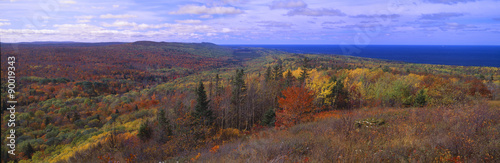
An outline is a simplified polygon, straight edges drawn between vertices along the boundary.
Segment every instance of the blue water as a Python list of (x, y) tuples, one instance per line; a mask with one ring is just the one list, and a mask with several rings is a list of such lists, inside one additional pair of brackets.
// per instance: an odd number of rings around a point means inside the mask
[(315, 54), (329, 54), (348, 55), (362, 57), (382, 59), (401, 61), (413, 63), (440, 64), (449, 65), (472, 66), (483, 66), (500, 67), (500, 46), (473, 46), (451, 45), (437, 46), (439, 45), (368, 45), (363, 47), (359, 47), (352, 45), (341, 46), (339, 45), (224, 45), (231, 47), (258, 47), (281, 50), (292, 53)]

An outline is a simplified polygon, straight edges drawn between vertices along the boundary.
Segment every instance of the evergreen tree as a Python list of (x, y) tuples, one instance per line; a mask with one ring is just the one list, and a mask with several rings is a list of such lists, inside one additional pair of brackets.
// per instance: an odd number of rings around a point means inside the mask
[(146, 141), (150, 139), (151, 137), (152, 131), (150, 127), (149, 126), (149, 122), (147, 121), (143, 123), (142, 123), (139, 129), (139, 131), (137, 135), (142, 141)]
[(427, 96), (422, 88), (417, 95), (415, 99), (415, 106), (420, 107), (421, 107), (425, 106), (427, 101), (426, 102)]
[(157, 116), (157, 120), (159, 125), (160, 137), (160, 142), (164, 143), (165, 142), (168, 140), (168, 136), (171, 136), (172, 134), (172, 130), (170, 125), (170, 121), (166, 118), (166, 114), (164, 109), (160, 109)]
[(307, 67), (308, 69), (308, 64), (310, 60), (306, 57), (303, 60), (303, 64), (301, 70), (302, 70), (299, 77), (300, 84), (302, 85), (306, 82), (304, 81), (308, 78)]
[(336, 83), (334, 87), (333, 86), (330, 94), (325, 97), (329, 98), (334, 100), (331, 101), (333, 101), (332, 106), (338, 108), (345, 108), (347, 104), (346, 99), (348, 97), (348, 93), (345, 89), (344, 91), (344, 87), (342, 79), (337, 79), (334, 75), (330, 80)]
[(215, 94), (216, 96), (220, 95), (220, 94), (222, 90), (222, 88), (220, 86), (220, 79), (219, 74), (216, 74), (215, 81)]
[(28, 144), (24, 150), (24, 154), (30, 159), (32, 158), (32, 156), (35, 152), (34, 148), (32, 147), (31, 143), (28, 143)]
[(283, 77), (282, 66), (280, 65), (276, 65), (275, 67), (274, 65), (273, 77), (271, 77), (275, 80), (279, 80), (278, 81)]
[(291, 70), (288, 70), (285, 75), (286, 75), (286, 80), (285, 87), (292, 86), (293, 84), (293, 78), (294, 78), (291, 72)]
[(197, 103), (195, 107), (195, 110), (193, 114), (193, 117), (200, 121), (201, 121), (202, 124), (206, 125), (210, 125), (213, 121), (214, 119), (212, 111), (209, 109), (208, 105), (210, 101), (207, 98), (206, 91), (205, 93), (204, 87), (202, 82), (200, 80), (199, 85), (199, 86), (196, 91), (197, 97)]
[(243, 101), (245, 96), (246, 88), (245, 82), (243, 78), (244, 77), (244, 73), (243, 69), (239, 70), (236, 70), (235, 76), (233, 77), (232, 86), (233, 86), (232, 93), (231, 103), (233, 107), (233, 109), (237, 114), (237, 120), (236, 118), (238, 128), (242, 127), (241, 126), (240, 120), (241, 120), (242, 111)]
[(261, 123), (262, 125), (273, 126), (275, 121), (276, 121), (275, 118), (275, 111), (274, 109), (270, 109), (266, 111), (262, 119)]
[(269, 82), (272, 78), (271, 79), (272, 74), (271, 70), (272, 71), (270, 66), (268, 66), (268, 67), (265, 74), (265, 78), (266, 82)]

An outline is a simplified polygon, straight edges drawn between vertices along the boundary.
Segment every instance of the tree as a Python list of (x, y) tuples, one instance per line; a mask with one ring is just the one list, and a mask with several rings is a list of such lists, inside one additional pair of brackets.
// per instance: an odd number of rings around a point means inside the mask
[(236, 76), (233, 76), (232, 86), (233, 86), (232, 90), (232, 94), (231, 103), (233, 107), (234, 110), (236, 111), (237, 115), (236, 119), (238, 128), (240, 129), (241, 125), (241, 120), (242, 108), (243, 102), (245, 98), (246, 87), (245, 82), (243, 78), (244, 77), (244, 73), (243, 69), (239, 69), (241, 70), (236, 70), (235, 75)]
[(302, 70), (299, 77), (300, 84), (302, 85), (306, 82), (305, 81), (308, 77), (307, 69), (308, 65), (309, 60), (310, 61), (306, 56), (303, 60)]
[(271, 67), (269, 66), (268, 65), (265, 75), (265, 81), (268, 82), (273, 78), (271, 78), (272, 74)]
[(341, 79), (337, 79), (334, 75), (331, 79), (331, 81), (335, 82), (335, 86), (333, 88), (332, 86), (331, 94), (327, 95), (326, 98), (327, 98), (332, 101), (333, 101), (332, 106), (336, 108), (345, 108), (347, 105), (346, 98), (347, 100), (348, 93), (345, 89), (344, 91), (344, 85), (342, 80)]
[(150, 127), (149, 126), (149, 122), (147, 119), (146, 122), (142, 123), (139, 129), (139, 131), (137, 135), (142, 141), (146, 141), (150, 139), (151, 137), (152, 131)]
[(415, 99), (415, 106), (421, 107), (425, 106), (427, 101), (426, 102), (427, 96), (424, 91), (423, 89), (421, 90), (420, 90)]
[(293, 85), (293, 80), (294, 78), (291, 72), (291, 70), (288, 70), (285, 75), (286, 75), (286, 80), (285, 87), (288, 87)]
[(167, 138), (172, 135), (172, 130), (171, 128), (169, 119), (166, 118), (166, 114), (164, 109), (160, 109), (157, 116), (157, 120), (159, 125), (160, 137), (160, 142), (164, 143), (165, 142), (169, 139)]
[(275, 109), (270, 108), (272, 109), (267, 110), (264, 115), (262, 119), (261, 124), (264, 125), (270, 126), (274, 125), (275, 121), (276, 121), (275, 118)]
[(197, 97), (197, 103), (195, 107), (195, 110), (193, 114), (193, 117), (200, 121), (202, 124), (207, 125), (211, 125), (214, 119), (213, 115), (212, 110), (209, 109), (209, 105), (208, 105), (210, 101), (207, 98), (206, 91), (205, 93), (204, 87), (202, 82), (200, 80), (199, 85), (199, 86), (196, 91)]
[(313, 92), (309, 90), (303, 86), (299, 87), (293, 86), (288, 88), (282, 92), (284, 98), (280, 98), (278, 102), (281, 109), (276, 110), (276, 127), (282, 127), (280, 126), (288, 127), (292, 126), (302, 121), (306, 121), (310, 120), (315, 109), (312, 102), (314, 99)]
[(30, 160), (32, 156), (35, 152), (34, 148), (32, 147), (31, 143), (28, 143), (25, 149), (24, 148), (24, 153)]

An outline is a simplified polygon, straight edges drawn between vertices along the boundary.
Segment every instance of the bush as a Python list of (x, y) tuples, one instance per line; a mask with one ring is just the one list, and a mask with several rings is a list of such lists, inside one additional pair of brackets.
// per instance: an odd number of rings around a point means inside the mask
[(222, 129), (220, 132), (220, 137), (218, 137), (222, 140), (230, 140), (234, 138), (237, 138), (241, 136), (241, 134), (240, 130), (233, 128), (228, 128), (226, 129)]
[(420, 107), (422, 107), (426, 105), (427, 101), (426, 98), (427, 100), (427, 95), (425, 93), (423, 89), (421, 90), (420, 90), (415, 99), (415, 106)]

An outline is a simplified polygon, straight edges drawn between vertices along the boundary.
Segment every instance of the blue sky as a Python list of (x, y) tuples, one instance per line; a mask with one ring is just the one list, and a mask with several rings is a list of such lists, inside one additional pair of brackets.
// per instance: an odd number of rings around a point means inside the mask
[(98, 0), (5, 0), (0, 2), (0, 42), (61, 41), (98, 42), (108, 42), (112, 41), (127, 42), (142, 40), (176, 42), (211, 42), (219, 44), (335, 44), (378, 45), (382, 44), (433, 45), (500, 45), (500, 0), (346, 0), (342, 1), (322, 0), (279, 0), (275, 1), (255, 0), (199, 0), (187, 1), (183, 0), (155, 1), (125, 0), (116, 1)]

